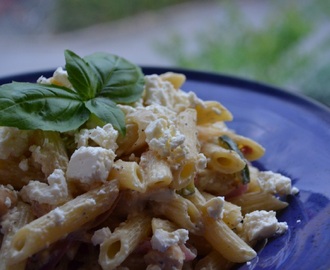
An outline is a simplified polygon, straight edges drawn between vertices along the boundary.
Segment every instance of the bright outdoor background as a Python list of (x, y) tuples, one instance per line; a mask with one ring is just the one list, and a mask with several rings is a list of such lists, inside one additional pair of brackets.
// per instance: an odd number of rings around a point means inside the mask
[(64, 64), (63, 49), (71, 49), (82, 56), (101, 50), (118, 54), (140, 65), (174, 66), (222, 73), (259, 81), (281, 87), (290, 91), (298, 91), (330, 106), (330, 0), (237, 0), (233, 1), (213, 0), (193, 1), (181, 0), (7, 0), (0, 0), (0, 77), (18, 73), (52, 68)]

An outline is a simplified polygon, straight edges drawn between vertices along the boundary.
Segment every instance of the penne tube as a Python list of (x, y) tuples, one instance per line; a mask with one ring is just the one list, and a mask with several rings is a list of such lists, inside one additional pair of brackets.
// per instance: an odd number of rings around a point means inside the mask
[(202, 151), (208, 159), (208, 167), (212, 170), (224, 173), (229, 174), (241, 171), (245, 166), (246, 164), (244, 160), (239, 156), (239, 154), (232, 150), (226, 149), (218, 145), (209, 143), (207, 143), (202, 146)]
[(161, 158), (153, 151), (147, 151), (141, 155), (140, 163), (139, 164), (141, 168), (144, 181), (147, 189), (152, 189), (165, 187), (169, 186), (173, 179), (171, 169), (167, 161)]
[(85, 193), (51, 211), (47, 214), (42, 216), (27, 224), (17, 231), (13, 237), (9, 253), (11, 263), (16, 263), (27, 258), (51, 244), (62, 238), (67, 236), (70, 233), (77, 230), (83, 225), (97, 217), (99, 215), (110, 209), (116, 200), (118, 193), (118, 184), (116, 181), (112, 181)]
[(146, 239), (150, 236), (151, 228), (151, 218), (144, 214), (139, 213), (128, 217), (128, 219), (118, 227), (115, 230), (111, 235), (102, 242), (100, 246), (99, 263), (104, 270), (110, 269), (114, 269), (122, 263), (134, 250), (142, 241)]
[(248, 161), (254, 161), (262, 157), (265, 153), (265, 149), (260, 144), (253, 140), (244, 136), (239, 135), (224, 128), (220, 128), (216, 126), (207, 126), (205, 127), (203, 126), (198, 128), (198, 136), (199, 140), (205, 143), (212, 143), (217, 144), (218, 138), (221, 136), (226, 135), (232, 139), (237, 145), (240, 150), (244, 156)]
[(118, 180), (120, 189), (128, 189), (135, 190), (141, 192), (145, 192), (146, 188), (143, 177), (141, 168), (140, 167), (137, 162), (130, 162), (121, 160), (117, 160), (114, 164), (112, 169), (109, 174), (108, 179), (109, 180)]
[(32, 213), (31, 208), (27, 203), (19, 202), (16, 207), (11, 209), (7, 216), (11, 223), (7, 224), (2, 223), (2, 231), (4, 235), (1, 246), (0, 253), (0, 270), (8, 270), (12, 269), (19, 270), (24, 270), (27, 262), (26, 258), (19, 261), (15, 263), (10, 263), (10, 253), (11, 243), (14, 236), (17, 231), (24, 226), (32, 221), (34, 217)]
[(199, 161), (199, 154), (200, 146), (197, 137), (197, 132), (191, 132), (191, 130), (196, 130), (196, 111), (193, 109), (187, 109), (180, 113), (177, 118), (177, 125), (179, 130), (185, 137), (184, 146), (182, 146), (186, 148), (186, 156), (184, 160), (180, 160), (178, 165), (175, 164), (175, 168), (173, 170), (173, 181), (170, 186), (175, 189), (181, 189), (189, 185), (194, 179), (197, 172), (197, 168)]
[(161, 229), (170, 232), (174, 231), (178, 229), (177, 225), (176, 225), (172, 222), (171, 221), (159, 218), (152, 218), (152, 223), (151, 223), (153, 234), (157, 229)]
[(196, 106), (197, 116), (197, 124), (198, 126), (208, 124), (213, 124), (218, 122), (227, 121), (231, 121), (233, 118), (232, 114), (221, 104), (219, 102), (213, 101), (206, 101), (201, 104), (197, 104)]
[[(156, 200), (152, 204), (154, 213), (156, 214), (163, 215), (178, 226), (186, 229), (199, 235), (203, 229), (202, 222), (202, 217), (200, 212), (196, 206), (190, 201), (179, 195), (174, 193), (170, 193), (170, 195), (166, 195), (164, 200), (161, 194), (157, 194), (154, 199)], [(150, 199), (153, 200), (153, 198)]]
[(230, 199), (230, 202), (241, 207), (243, 215), (244, 214), (249, 213), (256, 210), (273, 210), (277, 211), (282, 209), (288, 206), (288, 203), (276, 198), (275, 196), (267, 192), (261, 192), (263, 191), (259, 192), (256, 192), (246, 193), (240, 196), (234, 197)]
[(226, 259), (232, 262), (239, 263), (245, 262), (251, 260), (256, 256), (256, 252), (234, 232), (221, 220), (216, 220), (204, 214), (203, 216), (204, 225), (206, 229), (203, 235), (205, 238), (217, 252), (218, 252)]
[(173, 85), (174, 89), (178, 90), (183, 85), (186, 80), (186, 76), (184, 74), (172, 72), (168, 72), (161, 74), (160, 77), (163, 81), (167, 81), (171, 83)]
[(147, 147), (145, 130), (149, 123), (158, 117), (150, 110), (145, 109), (141, 108), (128, 113), (126, 116), (126, 124), (127, 132), (125, 137), (120, 136), (117, 141), (118, 147), (115, 153), (119, 156), (128, 155), (139, 151)]

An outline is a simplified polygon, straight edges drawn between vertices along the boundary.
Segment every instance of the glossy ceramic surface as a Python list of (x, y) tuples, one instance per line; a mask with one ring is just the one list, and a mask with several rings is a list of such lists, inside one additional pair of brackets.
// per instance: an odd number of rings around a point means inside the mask
[[(161, 73), (171, 70), (183, 73), (187, 76), (187, 82), (183, 85), (183, 90), (196, 92), (199, 97), (205, 100), (218, 100), (234, 114), (234, 120), (227, 125), (241, 134), (252, 138), (261, 144), (266, 148), (266, 155), (254, 164), (261, 169), (279, 172), (291, 178), (295, 186), (301, 190), (299, 194), (288, 198), (290, 206), (278, 215), (279, 220), (288, 222), (289, 229), (284, 235), (269, 240), (266, 246), (258, 251), (258, 256), (247, 264), (239, 265), (237, 269), (259, 269), (303, 270), (330, 269), (330, 113), (329, 109), (301, 96), (295, 95), (273, 87), (253, 82), (221, 75), (170, 68), (162, 68), (144, 67), (144, 74)], [(35, 82), (40, 75), (51, 76), (52, 72), (46, 71), (26, 74), (0, 79), (0, 85), (14, 80)]]

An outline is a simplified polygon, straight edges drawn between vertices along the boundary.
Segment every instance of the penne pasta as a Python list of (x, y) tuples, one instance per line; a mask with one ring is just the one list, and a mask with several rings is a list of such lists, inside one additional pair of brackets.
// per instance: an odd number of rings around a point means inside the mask
[(171, 83), (176, 90), (180, 89), (180, 88), (184, 83), (186, 79), (186, 76), (184, 74), (171, 72), (167, 72), (165, 73), (160, 75), (160, 77), (163, 81), (167, 81)]
[(243, 215), (244, 214), (257, 210), (273, 210), (277, 211), (282, 209), (288, 206), (288, 203), (280, 200), (273, 195), (269, 193), (265, 192), (251, 192), (242, 195), (238, 197), (230, 198), (230, 202), (241, 207), (242, 211)]
[(143, 177), (147, 189), (154, 189), (159, 188), (166, 187), (170, 185), (173, 179), (172, 171), (167, 161), (161, 158), (153, 151), (147, 151), (141, 155), (140, 163), (139, 164), (142, 170)]
[(61, 206), (58, 207), (51, 211), (47, 214), (27, 224), (18, 230), (13, 237), (12, 240), (9, 253), (11, 263), (17, 263), (27, 258), (52, 243), (64, 237), (69, 233), (75, 231), (83, 225), (92, 220), (109, 209), (114, 203), (118, 195), (118, 182), (112, 181), (86, 193), (77, 197)]
[(157, 194), (150, 200), (154, 200), (153, 205), (153, 211), (158, 215), (163, 215), (171, 221), (181, 227), (198, 234), (203, 230), (202, 225), (202, 217), (200, 212), (196, 206), (192, 202), (177, 194), (171, 193), (164, 191), (168, 194)]
[(174, 179), (170, 186), (176, 189), (180, 189), (185, 187), (194, 180), (197, 171), (197, 167), (199, 162), (199, 150), (200, 146), (197, 137), (197, 132), (191, 132), (191, 130), (196, 130), (196, 111), (192, 109), (188, 109), (178, 114), (177, 120), (177, 125), (180, 132), (185, 136), (185, 140), (182, 147), (184, 147), (186, 152), (185, 159), (176, 161), (180, 164), (173, 169), (173, 173)]
[(151, 218), (143, 214), (134, 214), (133, 216), (129, 216), (127, 220), (118, 227), (117, 227), (113, 233), (101, 243), (100, 248), (99, 262), (103, 269), (114, 269), (121, 264), (136, 247), (142, 241), (150, 235), (151, 227)]
[(8, 221), (1, 223), (2, 229), (4, 233), (0, 250), (0, 270), (9, 270), (11, 269), (24, 270), (26, 266), (26, 259), (21, 260), (15, 263), (11, 263), (10, 259), (11, 255), (10, 250), (11, 252), (11, 243), (17, 231), (24, 226), (32, 221), (34, 217), (28, 204), (21, 202), (19, 202), (16, 207), (12, 209), (7, 215)]
[(197, 125), (213, 124), (218, 122), (225, 121), (231, 121), (233, 118), (232, 114), (222, 105), (219, 103), (215, 101), (206, 101), (201, 104), (197, 104), (196, 108), (197, 114)]
[(146, 186), (143, 179), (142, 175), (142, 171), (139, 165), (135, 162), (129, 162), (121, 160), (117, 160), (114, 164), (112, 169), (109, 174), (108, 179), (109, 180), (118, 180), (120, 189), (128, 189), (135, 190), (140, 192), (144, 192), (146, 190)]
[(210, 243), (215, 250), (220, 253), (223, 257), (232, 262), (239, 263), (248, 261), (252, 259), (256, 256), (256, 252), (245, 242), (234, 232), (221, 220), (216, 220), (204, 214), (204, 226), (208, 229), (204, 231), (204, 236), (206, 240)]
[(218, 145), (209, 143), (207, 143), (202, 146), (202, 151), (208, 159), (208, 167), (212, 170), (217, 171), (228, 174), (233, 173), (240, 171), (244, 168), (246, 164), (244, 160), (234, 151), (227, 149), (224, 148)]

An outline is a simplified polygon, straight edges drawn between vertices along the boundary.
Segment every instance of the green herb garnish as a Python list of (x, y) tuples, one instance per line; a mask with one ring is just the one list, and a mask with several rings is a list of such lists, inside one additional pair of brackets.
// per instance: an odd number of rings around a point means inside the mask
[(226, 135), (224, 135), (219, 137), (219, 142), (220, 146), (224, 147), (224, 148), (232, 150), (236, 152), (245, 162), (246, 163), (244, 168), (240, 171), (239, 176), (240, 179), (243, 184), (246, 184), (250, 182), (250, 174), (249, 170), (248, 165), (245, 158), (243, 154), (240, 150), (236, 143), (228, 136)]
[(74, 90), (61, 86), (40, 84), (36, 83), (28, 83), (14, 82), (0, 86), (0, 126), (9, 126), (16, 127), (20, 129), (31, 130), (37, 129), (63, 132), (77, 129), (89, 119), (91, 115), (95, 115), (101, 120), (106, 123), (111, 123), (121, 134), (125, 134), (125, 118), (124, 114), (117, 104), (128, 104), (137, 101), (142, 95), (144, 84), (144, 76), (140, 68), (124, 59), (114, 55), (105, 53), (97, 53), (81, 58), (72, 51), (66, 50), (65, 52), (66, 68), (69, 80), (72, 85)]

